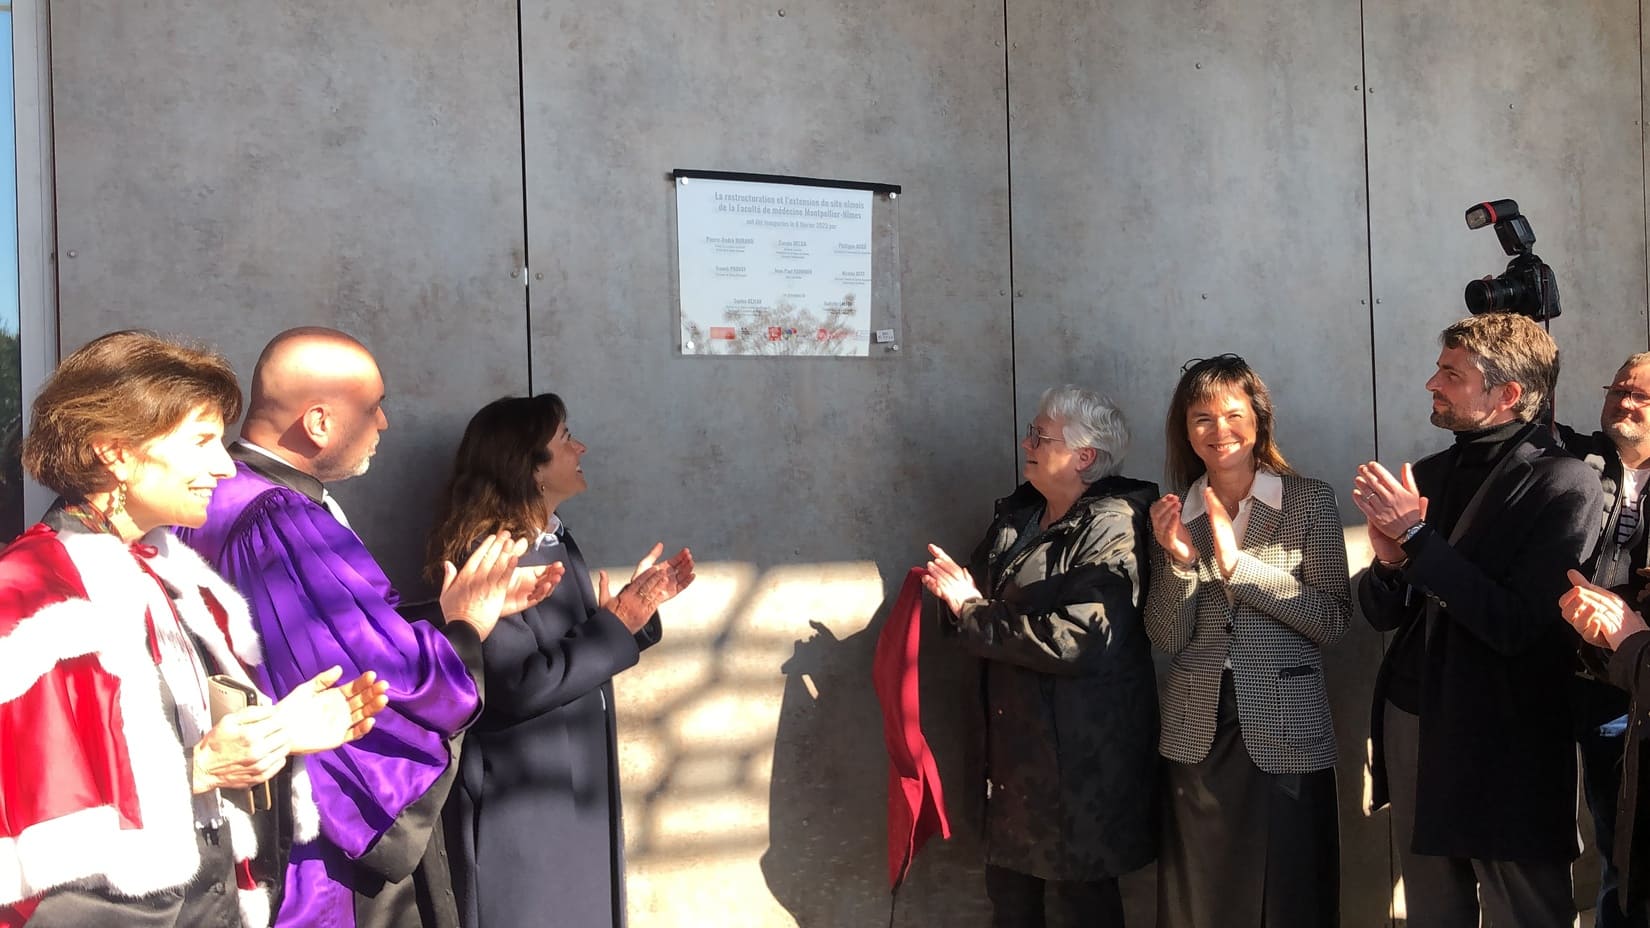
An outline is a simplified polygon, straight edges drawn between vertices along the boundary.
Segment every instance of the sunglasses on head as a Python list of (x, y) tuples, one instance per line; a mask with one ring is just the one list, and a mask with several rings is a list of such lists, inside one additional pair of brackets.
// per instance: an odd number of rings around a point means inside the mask
[(1181, 366), (1180, 372), (1184, 375), (1196, 368), (1205, 367), (1217, 369), (1224, 371), (1241, 371), (1247, 369), (1248, 365), (1242, 357), (1234, 353), (1225, 353), (1212, 357), (1191, 359)]

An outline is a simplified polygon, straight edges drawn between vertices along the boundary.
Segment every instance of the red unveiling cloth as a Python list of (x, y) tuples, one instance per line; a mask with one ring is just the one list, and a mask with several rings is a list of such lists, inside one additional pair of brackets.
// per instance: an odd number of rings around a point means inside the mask
[(889, 791), (889, 872), (891, 888), (898, 888), (908, 871), (913, 858), (934, 833), (949, 839), (950, 832), (938, 770), (920, 726), (918, 663), (923, 568), (912, 568), (908, 574), (892, 610), (880, 634), (873, 659), (873, 683), (884, 717), (884, 737), (890, 760)]

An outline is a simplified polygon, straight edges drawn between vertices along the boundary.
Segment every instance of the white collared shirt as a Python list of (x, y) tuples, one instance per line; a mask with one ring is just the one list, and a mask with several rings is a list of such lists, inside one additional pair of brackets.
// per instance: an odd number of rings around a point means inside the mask
[(533, 545), (533, 550), (539, 550), (551, 548), (561, 544), (559, 534), (563, 528), (563, 524), (558, 515), (551, 513), (547, 528), (538, 536)]
[[(1257, 472), (1248, 493), (1238, 504), (1237, 513), (1230, 513), (1234, 536), (1241, 546), (1244, 541), (1254, 502), (1259, 501), (1278, 511), (1282, 510), (1283, 486), (1281, 477), (1261, 467)], [(1182, 502), (1182, 522), (1188, 524), (1207, 513), (1204, 491), (1208, 485), (1208, 478), (1206, 474), (1199, 477), (1188, 490)]]
[[(1257, 472), (1247, 495), (1239, 501), (1236, 513), (1230, 513), (1234, 537), (1242, 548), (1255, 501), (1263, 502), (1271, 508), (1281, 511), (1283, 491), (1281, 477), (1261, 467)], [(1207, 513), (1204, 491), (1208, 484), (1208, 478), (1206, 473), (1190, 487), (1182, 504), (1182, 521), (1186, 524)], [(1222, 583), (1222, 591), (1230, 609), (1235, 603), (1234, 595), (1229, 587)], [(1223, 665), (1228, 670), (1233, 669), (1229, 655)]]

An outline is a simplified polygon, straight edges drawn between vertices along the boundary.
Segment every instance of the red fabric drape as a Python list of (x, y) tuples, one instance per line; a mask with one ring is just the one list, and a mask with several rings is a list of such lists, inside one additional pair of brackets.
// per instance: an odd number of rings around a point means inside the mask
[(897, 889), (905, 877), (916, 854), (935, 833), (949, 839), (950, 831), (937, 766), (920, 726), (918, 659), (920, 641), (923, 568), (911, 568), (878, 639), (871, 669), (875, 691), (883, 713), (885, 744), (890, 759), (888, 809), (890, 886)]

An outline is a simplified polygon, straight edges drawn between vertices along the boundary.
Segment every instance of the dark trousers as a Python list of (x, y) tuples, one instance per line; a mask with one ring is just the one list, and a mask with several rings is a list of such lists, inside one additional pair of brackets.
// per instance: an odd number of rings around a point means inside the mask
[(986, 889), (993, 908), (992, 928), (1124, 928), (1124, 912), (1118, 883), (1116, 878), (1092, 881), (1046, 881), (1040, 878), (1004, 868), (986, 865)]
[(1390, 793), (1392, 823), (1402, 871), (1408, 925), (1412, 928), (1479, 928), (1481, 904), (1484, 923), (1495, 928), (1551, 928), (1570, 925), (1575, 917), (1569, 863), (1562, 861), (1504, 861), (1419, 855), (1412, 851), (1419, 739), (1419, 718), (1388, 703), (1384, 708), (1385, 764)]
[(1254, 763), (1243, 740), (1232, 675), (1223, 673), (1214, 740), (1204, 760), (1196, 764), (1164, 763), (1163, 835), (1158, 863), (1157, 928), (1336, 928), (1339, 924), (1340, 863), (1335, 774), (1334, 768), (1299, 774), (1269, 774)]

